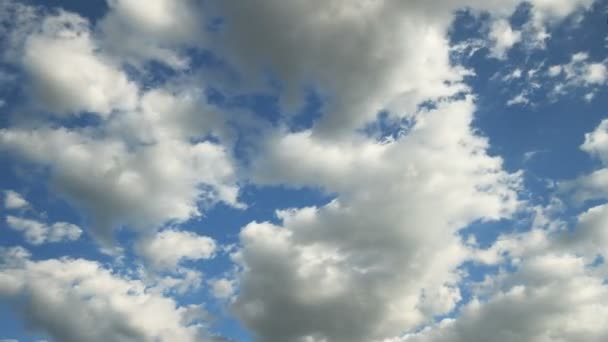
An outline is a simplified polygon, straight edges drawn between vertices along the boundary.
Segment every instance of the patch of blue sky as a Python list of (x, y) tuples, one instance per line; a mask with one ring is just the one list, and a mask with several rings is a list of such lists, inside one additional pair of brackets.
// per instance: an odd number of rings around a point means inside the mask
[(89, 0), (85, 1), (77, 0), (23, 0), (22, 3), (37, 6), (44, 9), (44, 10), (53, 12), (60, 8), (64, 10), (77, 13), (94, 23), (105, 15), (108, 10), (108, 2), (105, 0)]

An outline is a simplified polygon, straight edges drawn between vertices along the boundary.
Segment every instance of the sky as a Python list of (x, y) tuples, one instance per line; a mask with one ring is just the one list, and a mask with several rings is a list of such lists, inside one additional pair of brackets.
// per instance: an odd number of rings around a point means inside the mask
[(319, 342), (599, 342), (608, 340), (608, 157), (608, 2), (604, 0), (293, 0), (228, 1), (208, 0), (0, 0), (0, 342), (150, 341)]

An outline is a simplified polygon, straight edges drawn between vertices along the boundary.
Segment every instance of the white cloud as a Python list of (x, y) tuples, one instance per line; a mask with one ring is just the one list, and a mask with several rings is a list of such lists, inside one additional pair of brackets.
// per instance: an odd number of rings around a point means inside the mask
[(523, 73), (522, 69), (518, 68), (515, 68), (510, 74), (506, 75), (501, 79), (504, 81), (509, 81), (519, 79), (522, 77)]
[[(374, 119), (380, 110), (387, 109), (396, 117), (406, 117), (416, 111), (418, 103), (463, 91), (464, 86), (460, 82), (466, 72), (460, 68), (452, 66), (449, 59), (450, 47), (446, 37), (456, 10), (469, 7), (475, 14), (485, 11), (498, 20), (494, 32), (500, 50), (504, 50), (519, 40), (517, 32), (507, 28), (503, 19), (512, 15), (521, 1), (446, 0), (430, 2), (397, 2), (337, 0), (329, 1), (293, 1), (267, 0), (254, 3), (242, 2), (217, 2), (218, 12), (226, 19), (220, 47), (231, 62), (245, 72), (248, 80), (257, 86), (261, 69), (273, 72), (285, 87), (282, 100), (287, 112), (293, 112), (302, 104), (306, 87), (315, 87), (325, 98), (324, 115), (316, 124), (316, 133), (325, 137), (340, 136)], [(547, 39), (541, 32), (548, 22), (557, 22), (583, 8), (588, 8), (594, 0), (561, 1), (557, 4), (551, 4), (544, 0), (531, 1), (535, 22), (538, 39)]]
[(146, 1), (145, 5), (136, 0), (108, 0), (109, 12), (101, 21), (99, 25), (102, 35), (102, 42), (105, 48), (114, 54), (139, 67), (151, 60), (158, 61), (177, 69), (182, 69), (187, 67), (189, 63), (188, 59), (181, 49), (184, 47), (200, 45), (197, 41), (203, 36), (204, 28), (200, 4), (195, 1), (187, 0), (183, 1), (159, 0)]
[(532, 3), (539, 14), (543, 16), (553, 20), (560, 19), (564, 18), (574, 13), (581, 8), (587, 9), (593, 4), (594, 0), (533, 0)]
[[(140, 230), (154, 229), (169, 221), (184, 221), (200, 214), (198, 207), (200, 201), (211, 203), (220, 200), (237, 206), (238, 189), (235, 184), (233, 167), (225, 150), (219, 145), (208, 142), (191, 143), (176, 139), (163, 139), (158, 142), (134, 145), (120, 137), (95, 138), (89, 130), (78, 131), (74, 130), (41, 128), (30, 130), (13, 129), (0, 131), (0, 146), (9, 150), (25, 160), (49, 166), (57, 189), (67, 196), (78, 207), (84, 209), (93, 223), (92, 228), (97, 237), (108, 242), (113, 229), (122, 224)], [(147, 127), (140, 127), (144, 132)]]
[(507, 106), (521, 105), (525, 105), (530, 103), (530, 101), (527, 97), (525, 93), (521, 93), (519, 94), (507, 101)]
[(5, 194), (4, 201), (4, 205), (6, 209), (19, 209), (24, 208), (29, 206), (29, 205), (28, 201), (23, 198), (20, 194), (16, 192), (11, 190), (8, 190), (3, 193)]
[(599, 158), (603, 163), (603, 164), (608, 165), (608, 119), (604, 119), (593, 132), (585, 134), (585, 142), (581, 145), (581, 149), (586, 152), (595, 157)]
[(608, 120), (604, 119), (593, 132), (585, 134), (585, 140), (580, 149), (600, 160), (602, 164), (601, 168), (590, 173), (579, 177), (574, 180), (566, 181), (560, 183), (560, 190), (571, 195), (574, 200), (580, 203), (593, 199), (600, 199), (608, 197)]
[(15, 247), (0, 247), (0, 259), (4, 263), (2, 264), (15, 267), (23, 264), (23, 262), (31, 257), (31, 253), (27, 250), (20, 246)]
[(174, 269), (181, 261), (188, 260), (210, 259), (216, 251), (216, 244), (213, 239), (190, 232), (168, 229), (157, 233), (153, 236), (140, 240), (136, 246), (137, 252), (142, 256), (154, 267), (160, 269)]
[[(518, 68), (503, 75), (500, 79), (504, 81), (513, 81), (515, 92), (507, 102), (507, 105), (528, 104), (537, 105), (540, 99), (547, 99), (554, 102), (563, 97), (584, 92), (583, 99), (589, 103), (595, 98), (595, 94), (608, 82), (608, 60), (600, 61), (591, 61), (588, 53), (581, 52), (571, 55), (569, 63), (548, 65), (543, 61), (532, 66), (525, 72)], [(520, 78), (514, 78), (515, 72), (524, 76)]]
[(76, 114), (83, 111), (93, 112), (106, 116), (115, 110), (127, 110), (135, 107), (137, 99), (137, 87), (127, 77), (118, 66), (98, 52), (98, 47), (91, 36), (88, 22), (83, 18), (75, 14), (61, 12), (57, 15), (43, 18), (40, 31), (30, 34), (25, 41), (21, 62), (29, 78), (31, 94), (36, 105), (40, 109), (58, 114)]
[(604, 341), (608, 336), (608, 330), (603, 323), (608, 317), (608, 289), (603, 282), (608, 272), (607, 264), (594, 265), (597, 255), (605, 257), (608, 244), (605, 228), (608, 218), (608, 204), (589, 209), (579, 216), (577, 226), (571, 230), (562, 228), (555, 229), (535, 228), (530, 231), (513, 235), (500, 237), (488, 251), (496, 257), (479, 261), (501, 264), (508, 260), (515, 272), (500, 271), (497, 275), (487, 276), (483, 282), (472, 286), (474, 298), (464, 306), (456, 318), (443, 320), (418, 332), (385, 341), (432, 342), (520, 341), (545, 342)]
[(458, 230), (479, 219), (488, 220), (509, 216), (518, 206), (515, 191), (519, 175), (510, 175), (501, 170), (501, 159), (486, 155), (487, 141), (473, 133), (470, 127), (474, 106), (471, 98), (437, 103), (437, 108), (421, 112), (408, 132), (396, 140), (383, 143), (364, 139), (329, 145), (308, 131), (270, 138), (262, 158), (254, 162), (257, 182), (276, 184), (321, 186), (326, 192), (339, 194), (337, 199), (324, 206), (279, 211), (280, 224), (250, 223), (241, 232), (242, 249), (233, 257), (244, 268), (239, 278), (239, 293), (236, 297), (234, 307), (240, 318), (264, 341), (282, 341), (308, 337), (315, 341), (367, 341), (390, 336), (425, 323), (434, 316), (449, 313), (460, 300), (458, 266), (469, 257), (468, 249), (457, 234)]
[(515, 274), (498, 278), (495, 286), (499, 288), (487, 302), (473, 301), (463, 308), (458, 318), (454, 320), (446, 320), (435, 327), (393, 341), (424, 342), (461, 342), (494, 341), (499, 342), (516, 341), (547, 342), (602, 341), (608, 338), (608, 330), (603, 322), (608, 318), (608, 291), (601, 278), (594, 275), (592, 270), (586, 269), (583, 260), (573, 255), (545, 255), (526, 260)]
[[(201, 216), (201, 206), (222, 201), (239, 208), (237, 174), (224, 140), (223, 118), (208, 114), (201, 95), (181, 89), (144, 90), (127, 79), (120, 65), (127, 62), (140, 67), (152, 59), (181, 70), (189, 66), (181, 48), (203, 42), (216, 54), (225, 58), (256, 88), (260, 69), (271, 72), (283, 86), (282, 111), (293, 112), (303, 103), (305, 88), (313, 86), (325, 100), (323, 114), (312, 129), (298, 132), (270, 131), (252, 146), (251, 167), (253, 182), (261, 184), (316, 187), (337, 197), (326, 205), (277, 211), (281, 223), (251, 222), (240, 232), (241, 247), (232, 256), (241, 268), (235, 280), (215, 279), (211, 291), (220, 298), (235, 294), (232, 310), (263, 341), (366, 341), (388, 338), (432, 322), (434, 317), (452, 312), (461, 300), (462, 262), (483, 258), (457, 234), (470, 223), (510, 217), (518, 208), (519, 173), (504, 172), (501, 159), (488, 154), (489, 143), (472, 128), (475, 104), (462, 77), (471, 73), (451, 63), (448, 35), (455, 10), (468, 7), (478, 12), (487, 10), (497, 26), (493, 28), (497, 51), (502, 55), (523, 37), (504, 23), (521, 1), (445, 0), (436, 2), (308, 1), (210, 2), (225, 21), (218, 34), (202, 34), (205, 16), (194, 2), (152, 1), (144, 7), (132, 0), (111, 0), (109, 14), (93, 29), (81, 18), (64, 13), (46, 20), (42, 30), (24, 38), (24, 69), (29, 72), (32, 92), (48, 110), (63, 112), (94, 111), (105, 117), (98, 126), (71, 129), (37, 123), (0, 130), (0, 147), (27, 161), (47, 167), (55, 189), (88, 214), (96, 237), (108, 242), (115, 228), (125, 226), (150, 234), (138, 237), (137, 251), (154, 266), (163, 269), (178, 266), (181, 261), (210, 258), (216, 246), (211, 239), (170, 228), (154, 235), (158, 228)], [(21, 251), (14, 251), (0, 270), (0, 292), (11, 298), (23, 298), (27, 323), (58, 340), (169, 340), (194, 341), (203, 339), (200, 324), (190, 324), (191, 313), (201, 308), (182, 307), (165, 295), (171, 292), (184, 293), (200, 285), (201, 273), (179, 268), (178, 275), (159, 279), (155, 285), (117, 275), (91, 261), (66, 259), (33, 262)], [(523, 262), (520, 278), (531, 284), (530, 303), (542, 304), (535, 290), (542, 281), (571, 275), (588, 280), (577, 256)], [(533, 0), (533, 31), (538, 42), (548, 37), (544, 26), (590, 4), (591, 0), (549, 2)], [(412, 121), (397, 137), (382, 142), (355, 132), (385, 108), (395, 117)], [(494, 297), (498, 307), (509, 307), (519, 288), (506, 280)], [(585, 82), (596, 85), (603, 72), (594, 66), (583, 73)], [(52, 60), (61, 57), (74, 63), (76, 74), (65, 68), (52, 69)], [(565, 281), (551, 288), (550, 294), (570, 289)], [(222, 144), (204, 141), (206, 135), (219, 135)], [(32, 49), (45, 50), (52, 59), (42, 60)], [(547, 265), (563, 266), (563, 273), (546, 271)], [(544, 233), (528, 247), (542, 248)], [(486, 253), (487, 262), (500, 262), (499, 256)], [(500, 247), (512, 251), (523, 244), (505, 244)], [(574, 290), (598, 289), (572, 286)], [(535, 271), (546, 279), (533, 278)]]
[(285, 86), (282, 100), (287, 112), (297, 111), (303, 102), (306, 87), (315, 86), (327, 99), (325, 114), (317, 124), (317, 133), (326, 136), (339, 136), (375, 118), (378, 111), (389, 107), (395, 116), (406, 116), (415, 111), (418, 103), (425, 100), (452, 94), (465, 88), (459, 82), (463, 75), (463, 70), (451, 67), (449, 61), (449, 47), (445, 34), (450, 23), (452, 6), (431, 6), (424, 4), (410, 5), (380, 2), (348, 1), (317, 2), (299, 1), (286, 3), (282, 1), (263, 1), (255, 4), (243, 2), (234, 3), (218, 2), (219, 12), (226, 17), (224, 49), (229, 60), (247, 74), (251, 80), (257, 80), (259, 68), (270, 67)]
[(0, 267), (0, 297), (14, 301), (27, 324), (31, 328), (49, 335), (55, 341), (125, 341), (129, 340), (146, 341), (201, 341), (209, 338), (204, 330), (205, 311), (198, 305), (180, 306), (172, 298), (150, 292), (145, 283), (116, 274), (95, 262), (79, 259), (53, 259), (41, 261), (32, 261), (23, 257), (20, 263), (3, 263)]
[(200, 289), (203, 284), (203, 273), (199, 271), (179, 266), (171, 270), (169, 275), (159, 273), (160, 269), (153, 269), (142, 267), (139, 270), (139, 275), (142, 281), (146, 282), (151, 292), (166, 294), (174, 294), (183, 295), (191, 293)]
[(553, 65), (555, 66), (551, 66), (548, 70), (548, 75), (552, 77), (555, 77), (562, 73), (563, 68), (562, 67), (561, 65)]
[(50, 225), (45, 223), (30, 219), (21, 218), (10, 215), (6, 217), (6, 222), (9, 228), (14, 230), (23, 232), (26, 241), (37, 246), (41, 244), (77, 240), (83, 231), (76, 225), (65, 222), (57, 222)]
[(212, 293), (216, 298), (221, 299), (225, 299), (229, 298), (233, 296), (235, 289), (235, 285), (233, 280), (227, 279), (221, 278), (223, 279), (214, 279), (210, 282), (211, 286)]
[(503, 59), (506, 58), (506, 54), (511, 47), (517, 43), (521, 41), (521, 32), (519, 31), (513, 30), (509, 22), (503, 19), (499, 19), (492, 23), (489, 34), (489, 38), (493, 43), (491, 50), (493, 56), (499, 59)]
[[(166, 224), (186, 221), (201, 214), (201, 209), (220, 201), (236, 207), (243, 207), (238, 201), (238, 188), (230, 149), (221, 144), (230, 142), (224, 119), (212, 113), (204, 98), (204, 83), (191, 87), (182, 83), (141, 91), (139, 85), (128, 79), (121, 66), (128, 57), (108, 48), (101, 27), (91, 27), (88, 21), (74, 14), (61, 11), (53, 16), (34, 11), (36, 15), (27, 16), (26, 22), (39, 21), (24, 28), (13, 28), (16, 33), (11, 44), (17, 55), (13, 59), (21, 64), (29, 76), (25, 85), (30, 91), (32, 105), (44, 112), (63, 114), (91, 111), (104, 118), (100, 122), (82, 127), (63, 127), (56, 122), (45, 122), (44, 115), (33, 114), (35, 119), (0, 130), (0, 149), (7, 151), (19, 159), (47, 167), (56, 191), (85, 213), (95, 237), (105, 244), (110, 243), (114, 229), (123, 226), (137, 230), (156, 230)], [(192, 30), (185, 17), (196, 16), (186, 10), (192, 4), (157, 1), (146, 7), (147, 11), (137, 11), (136, 3), (129, 1), (112, 1), (109, 17), (125, 16), (122, 20), (132, 19), (148, 34), (168, 40), (192, 34)], [(218, 138), (222, 142), (208, 142), (209, 135)]]
[(607, 61), (597, 62), (593, 62), (589, 61), (589, 54), (580, 51), (579, 53), (573, 54), (569, 63), (561, 65), (554, 65), (549, 68), (548, 75), (554, 78), (562, 79), (560, 83), (556, 86), (553, 92), (557, 95), (567, 93), (568, 90), (575, 88), (582, 88), (594, 90), (599, 86), (606, 84), (608, 80), (608, 70), (606, 65)]

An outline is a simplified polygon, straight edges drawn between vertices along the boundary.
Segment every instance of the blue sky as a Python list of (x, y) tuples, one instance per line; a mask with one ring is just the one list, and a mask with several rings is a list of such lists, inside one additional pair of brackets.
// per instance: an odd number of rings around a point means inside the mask
[(121, 0), (71, 1), (0, 0), (0, 341), (167, 341), (358, 342), (605, 341), (608, 337), (607, 265), (603, 262), (608, 246), (608, 54), (607, 2), (602, 0), (509, 1), (448, 0), (417, 2), (359, 0), (226, 2), (218, 1)]

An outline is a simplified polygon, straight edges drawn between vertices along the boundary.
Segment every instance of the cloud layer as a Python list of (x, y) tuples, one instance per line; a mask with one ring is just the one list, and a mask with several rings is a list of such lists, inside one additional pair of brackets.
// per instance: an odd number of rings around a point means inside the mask
[[(4, 226), (20, 233), (31, 251), (15, 245), (0, 247), (0, 299), (11, 304), (28, 328), (55, 341), (203, 341), (224, 340), (212, 334), (210, 307), (237, 320), (256, 342), (350, 342), (603, 341), (608, 337), (604, 256), (607, 246), (608, 198), (608, 119), (586, 134), (580, 148), (596, 165), (538, 195), (530, 184), (530, 170), (520, 170), (479, 126), (478, 114), (488, 115), (474, 78), (487, 71), (462, 67), (460, 57), (507, 66), (508, 72), (493, 77), (516, 90), (506, 106), (533, 104), (536, 92), (556, 102), (575, 89), (590, 104), (608, 81), (607, 63), (583, 51), (568, 51), (562, 64), (531, 63), (532, 67), (510, 66), (514, 53), (528, 60), (544, 54), (556, 26), (578, 24), (593, 0), (454, 0), (426, 1), (314, 0), (238, 2), (150, 0), (145, 5), (133, 0), (107, 0), (105, 12), (91, 16), (14, 1), (0, 0), (0, 86), (10, 84), (10, 92), (0, 91), (0, 109), (8, 114), (0, 119), (0, 152), (10, 160), (17, 184), (4, 191)], [(468, 18), (479, 27), (478, 35), (454, 45), (458, 18)], [(88, 233), (100, 251), (113, 253), (73, 257)], [(493, 224), (505, 225), (487, 241), (480, 241), (473, 228)], [(206, 218), (219, 204), (226, 213), (209, 232)], [(267, 189), (280, 189), (281, 204), (266, 209)], [(314, 192), (325, 200), (290, 201), (300, 190)], [(35, 209), (30, 203), (58, 209), (47, 220), (46, 208)], [(57, 247), (71, 242), (75, 249)]]

